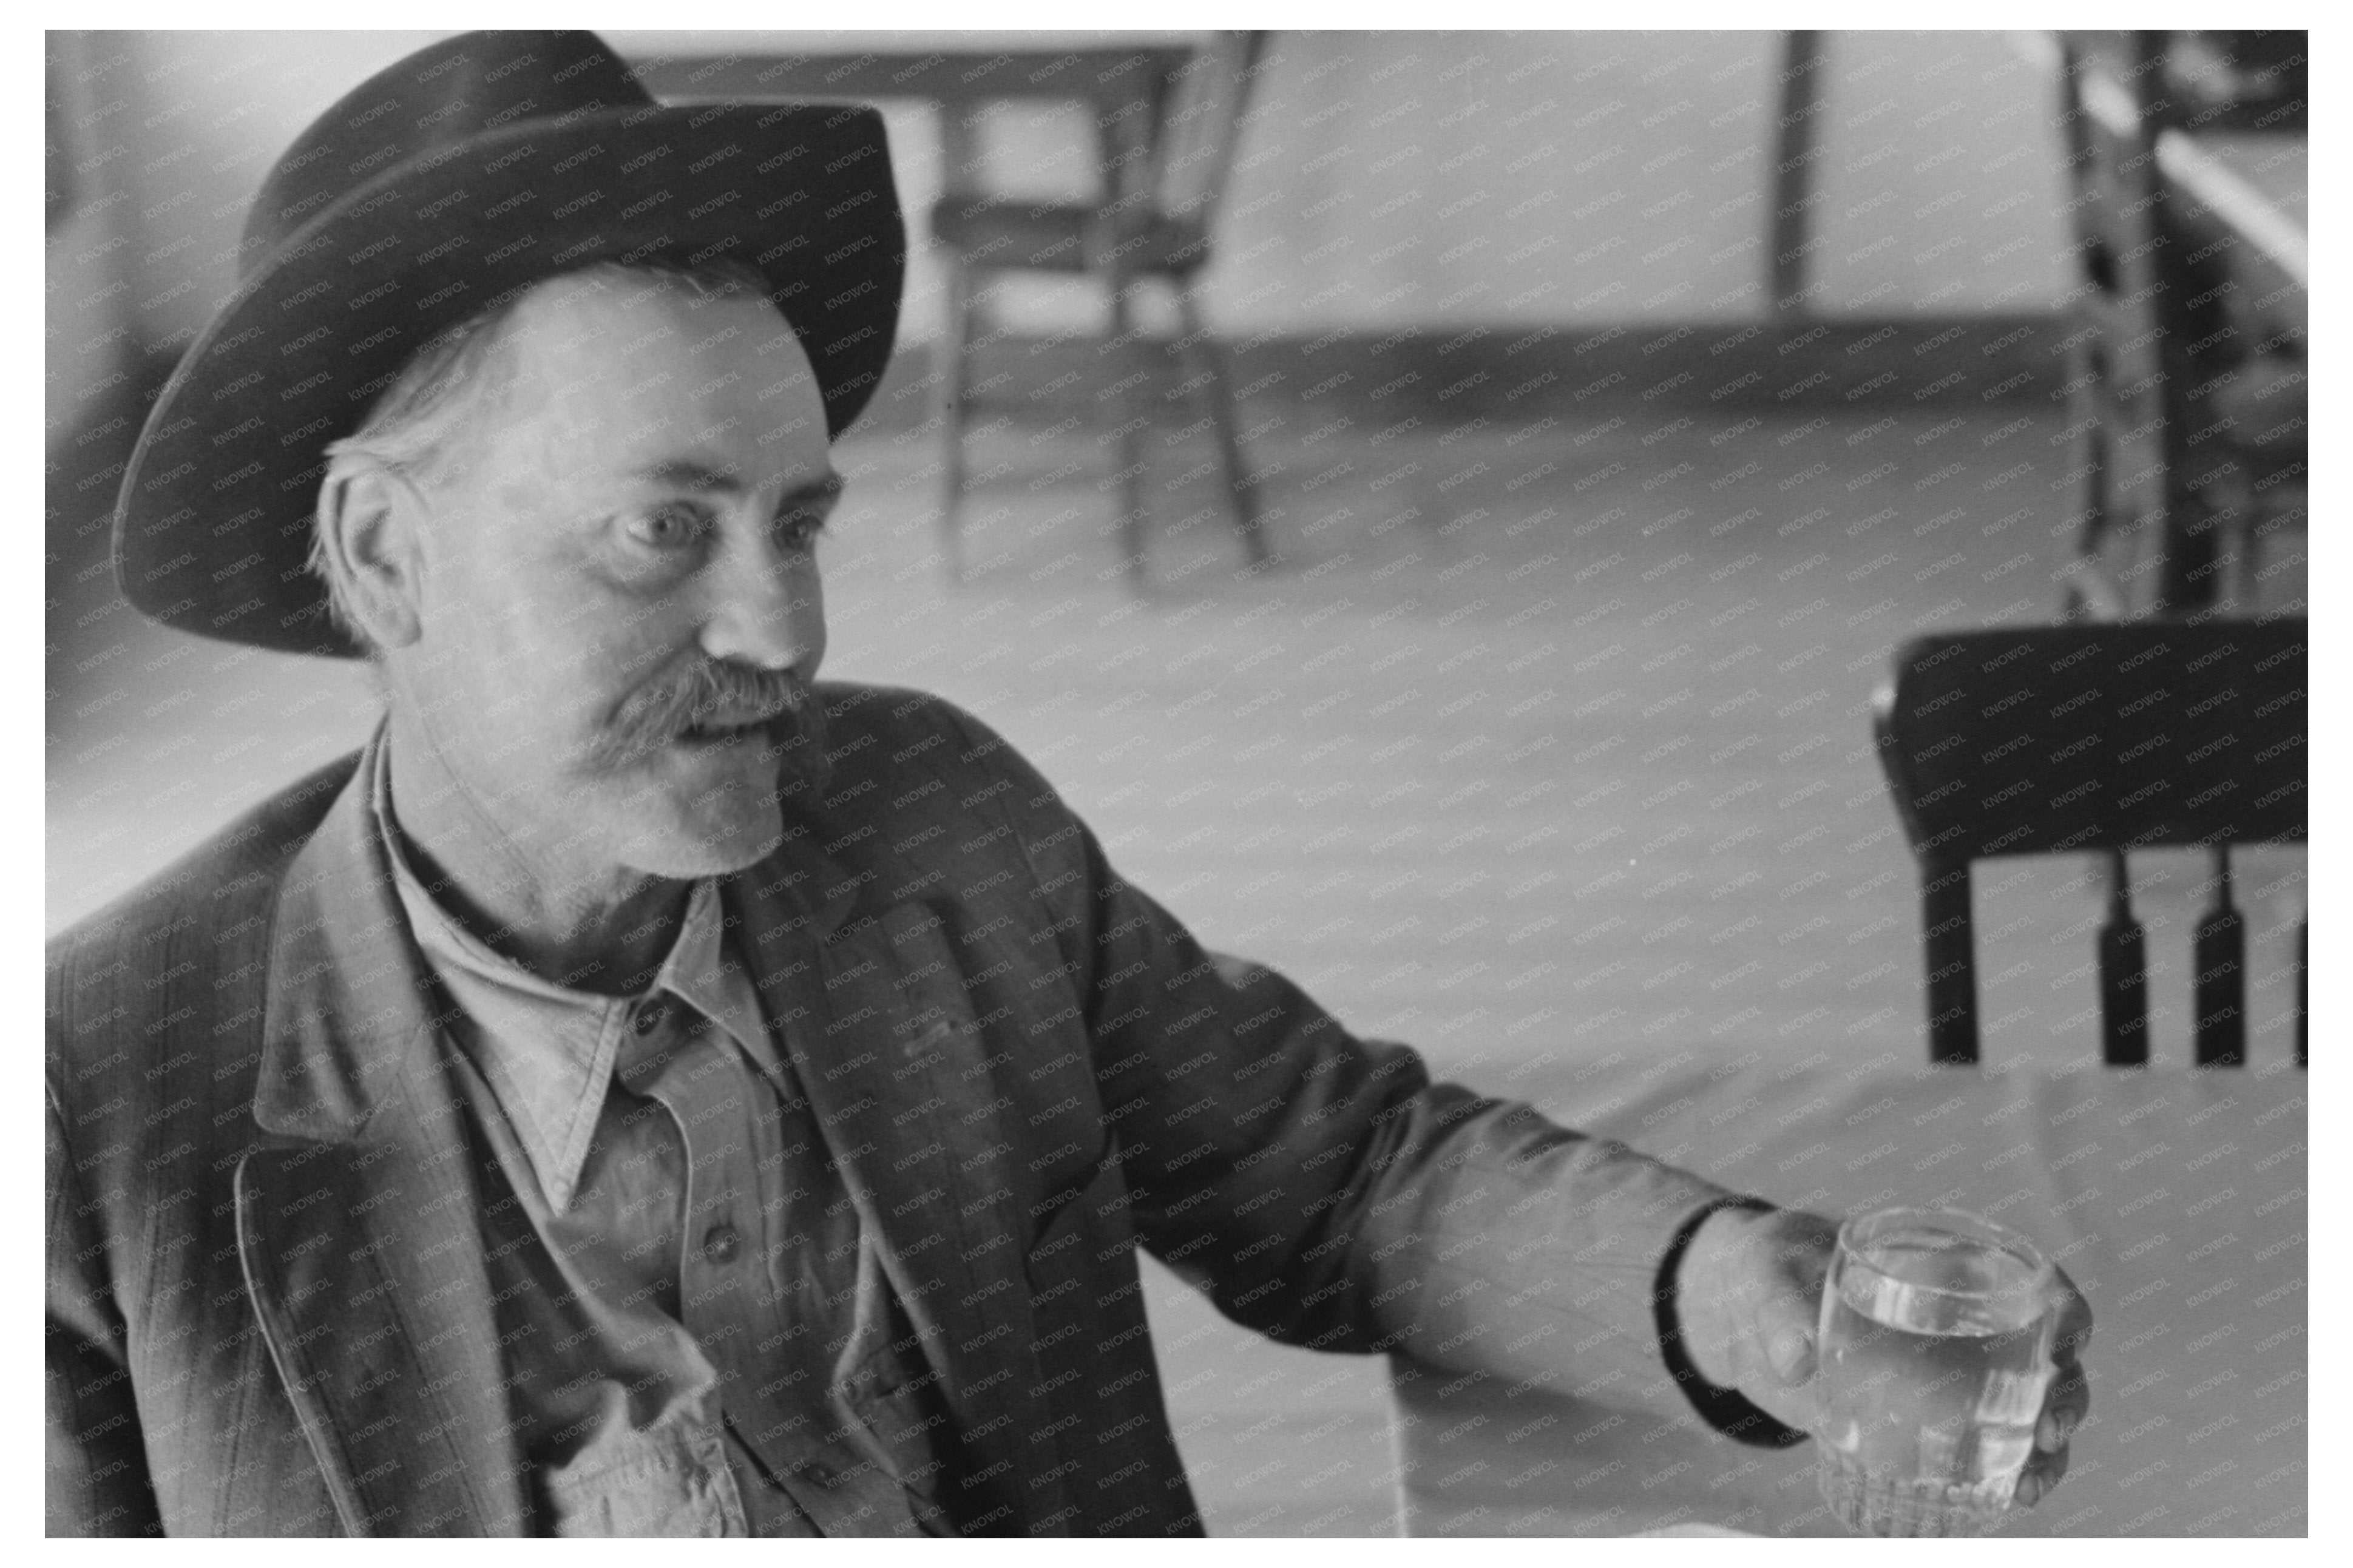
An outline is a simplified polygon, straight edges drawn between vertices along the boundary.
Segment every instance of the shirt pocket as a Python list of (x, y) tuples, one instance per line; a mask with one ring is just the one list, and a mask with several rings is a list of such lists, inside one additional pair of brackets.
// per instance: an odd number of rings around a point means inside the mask
[(742, 1504), (720, 1436), (682, 1413), (675, 1413), (641, 1430), (623, 1426), (598, 1434), (567, 1465), (543, 1470), (540, 1479), (551, 1534), (562, 1537), (672, 1537), (713, 1538), (745, 1534)]

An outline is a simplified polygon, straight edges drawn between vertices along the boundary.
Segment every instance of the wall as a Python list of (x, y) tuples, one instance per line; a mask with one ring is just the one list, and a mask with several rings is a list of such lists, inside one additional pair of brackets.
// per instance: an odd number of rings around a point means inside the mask
[(126, 301), (130, 288), (116, 211), (128, 197), (121, 191), (115, 166), (126, 153), (110, 144), (86, 151), (79, 140), (91, 126), (95, 80), (90, 53), (78, 33), (50, 33), (46, 40), (48, 56), (47, 90), (56, 96), (57, 124), (65, 133), (65, 180), (71, 202), (45, 240), (45, 447), (54, 458), (58, 443), (71, 438), (79, 412), (121, 376), (134, 354)]
[(1825, 173), (1814, 219), (1822, 247), (1812, 259), (1825, 289), (1817, 305), (1827, 313), (2013, 313), (2057, 308), (2068, 287), (2066, 189), (2055, 121), (2057, 82), (2000, 33), (1839, 33), (1830, 35)]
[[(1231, 186), (1228, 250), (1211, 279), (1219, 316), (1238, 330), (1313, 331), (1335, 327), (1518, 325), (1745, 320), (1765, 313), (1781, 35), (1752, 32), (1484, 35), (1287, 35), (1282, 38)], [(2056, 303), (2062, 284), (2059, 149), (2043, 82), (1998, 33), (1837, 34), (1830, 39), (1816, 200), (1815, 309), (1827, 313), (2024, 310)]]
[[(1294, 33), (1278, 36), (1238, 150), (1221, 252), (1207, 281), (1210, 319), (1229, 333), (1734, 321), (1763, 314), (1780, 36), (1773, 32), (1513, 34)], [(1812, 304), (1827, 313), (2031, 311), (2058, 300), (2061, 276), (2058, 152), (2042, 81), (1999, 33), (1836, 34), (1828, 52)], [(269, 162), (310, 119), (368, 73), (439, 34), (245, 32), (83, 34), (92, 55), (79, 134), (119, 196), (94, 226), (85, 221), (50, 241), (52, 384), (70, 402), (87, 356), (67, 363), (111, 327), (90, 309), (92, 266), (120, 269), (100, 286), (143, 343), (184, 344), (233, 287), (242, 210)], [(1070, 114), (1021, 105), (1001, 112), (982, 139), (1008, 188), (1044, 196), (1083, 192), (1089, 174)], [(928, 111), (897, 105), (890, 110), (903, 199), (918, 225), (940, 182)], [(1095, 295), (1047, 286), (1017, 301), (1018, 324), (1051, 328), (1098, 315)], [(929, 336), (936, 319), (936, 271), (918, 256), (902, 338)], [(853, 35), (729, 35), (731, 48), (800, 39), (838, 46)], [(680, 35), (616, 33), (625, 51), (676, 45)], [(926, 33), (899, 40), (917, 48), (950, 41)]]
[(93, 155), (111, 157), (111, 176), (125, 196), (111, 211), (129, 283), (129, 317), (145, 343), (166, 348), (185, 343), (235, 289), (237, 242), (247, 205), (270, 163), (310, 121), (368, 75), (444, 33), (436, 32), (149, 32), (85, 34), (92, 61), (93, 119), (85, 131)]

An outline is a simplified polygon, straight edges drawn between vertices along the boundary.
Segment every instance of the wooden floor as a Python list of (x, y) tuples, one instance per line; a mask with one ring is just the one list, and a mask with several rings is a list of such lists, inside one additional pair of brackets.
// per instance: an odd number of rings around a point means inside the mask
[[(1441, 1075), (1500, 1093), (1570, 1057), (1669, 1052), (1681, 1040), (1731, 1039), (1831, 1063), (1924, 1054), (1916, 881), (1869, 742), (1869, 705), (1897, 644), (1923, 631), (2051, 619), (2070, 458), (2056, 413), (1861, 405), (1848, 417), (1699, 413), (1599, 399), (1575, 422), (1397, 431), (1293, 406), (1253, 439), (1282, 564), (1245, 573), (1199, 436), (1157, 441), (1151, 597), (1137, 598), (1120, 570), (1104, 456), (1090, 433), (993, 426), (973, 442), (967, 582), (951, 587), (938, 563), (932, 437), (855, 437), (837, 454), (851, 481), (826, 556), (834, 676), (911, 684), (955, 697), (1011, 737), (1094, 825), (1118, 867), (1217, 945), (1281, 967), (1359, 1033), (1412, 1041)], [(374, 710), (350, 670), (211, 647), (143, 626), (88, 575), (52, 616), (47, 908), (52, 929), (91, 909), (266, 790), (364, 737)], [(1181, 1440), (1215, 1531), (1248, 1534), (1368, 1534), (1390, 1529), (1393, 1459), (1378, 1366), (1257, 1342), (1155, 1271), (1150, 1300)], [(1987, 1057), (2088, 1062), (2096, 882), (2066, 860), (1979, 872)], [(2253, 933), (2253, 1051), (2289, 1051), (2288, 960), (2305, 895), (2301, 852), (2248, 854), (2238, 868)], [(2136, 857), (2151, 948), (2154, 1051), (2187, 1059), (2188, 934), (2204, 894), (2195, 856)], [(2301, 603), (2301, 538), (2279, 546), (2266, 602)]]

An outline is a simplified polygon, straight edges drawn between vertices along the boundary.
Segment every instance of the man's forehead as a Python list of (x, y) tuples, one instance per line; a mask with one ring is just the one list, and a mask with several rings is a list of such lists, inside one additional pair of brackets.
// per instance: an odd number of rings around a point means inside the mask
[[(787, 344), (797, 350), (797, 341), (780, 310), (766, 296), (745, 293), (699, 297), (685, 283), (649, 275), (623, 277), (565, 276), (540, 284), (518, 301), (514, 322), (523, 341), (543, 354), (628, 360), (663, 351), (702, 353), (749, 338), (771, 356)], [(806, 355), (788, 355), (806, 363)]]
[(720, 453), (716, 468), (741, 467), (730, 454), (760, 451), (772, 463), (785, 458), (777, 447), (827, 447), (823, 395), (805, 353), (783, 316), (767, 298), (749, 294), (695, 300), (680, 285), (558, 279), (520, 302), (515, 318), (519, 396), (512, 412), (547, 427), (547, 436), (593, 440), (598, 468), (628, 475), (663, 459)]

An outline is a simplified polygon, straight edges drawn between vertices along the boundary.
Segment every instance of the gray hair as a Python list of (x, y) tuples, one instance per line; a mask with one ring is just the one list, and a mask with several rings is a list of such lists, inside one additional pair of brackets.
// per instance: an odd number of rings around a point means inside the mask
[(697, 306), (719, 299), (770, 296), (768, 279), (745, 263), (723, 258), (689, 265), (660, 260), (601, 262), (536, 282), (443, 331), (413, 353), (352, 435), (330, 442), (322, 448), (330, 468), (314, 520), (308, 567), (325, 584), (331, 622), (372, 658), (378, 653), (353, 611), (351, 587), (326, 544), (326, 495), (352, 460), (374, 464), (397, 475), (439, 486), (462, 476), (477, 458), (513, 381), (512, 327), (521, 302), (539, 288), (559, 280), (586, 282), (595, 288), (671, 292)]

